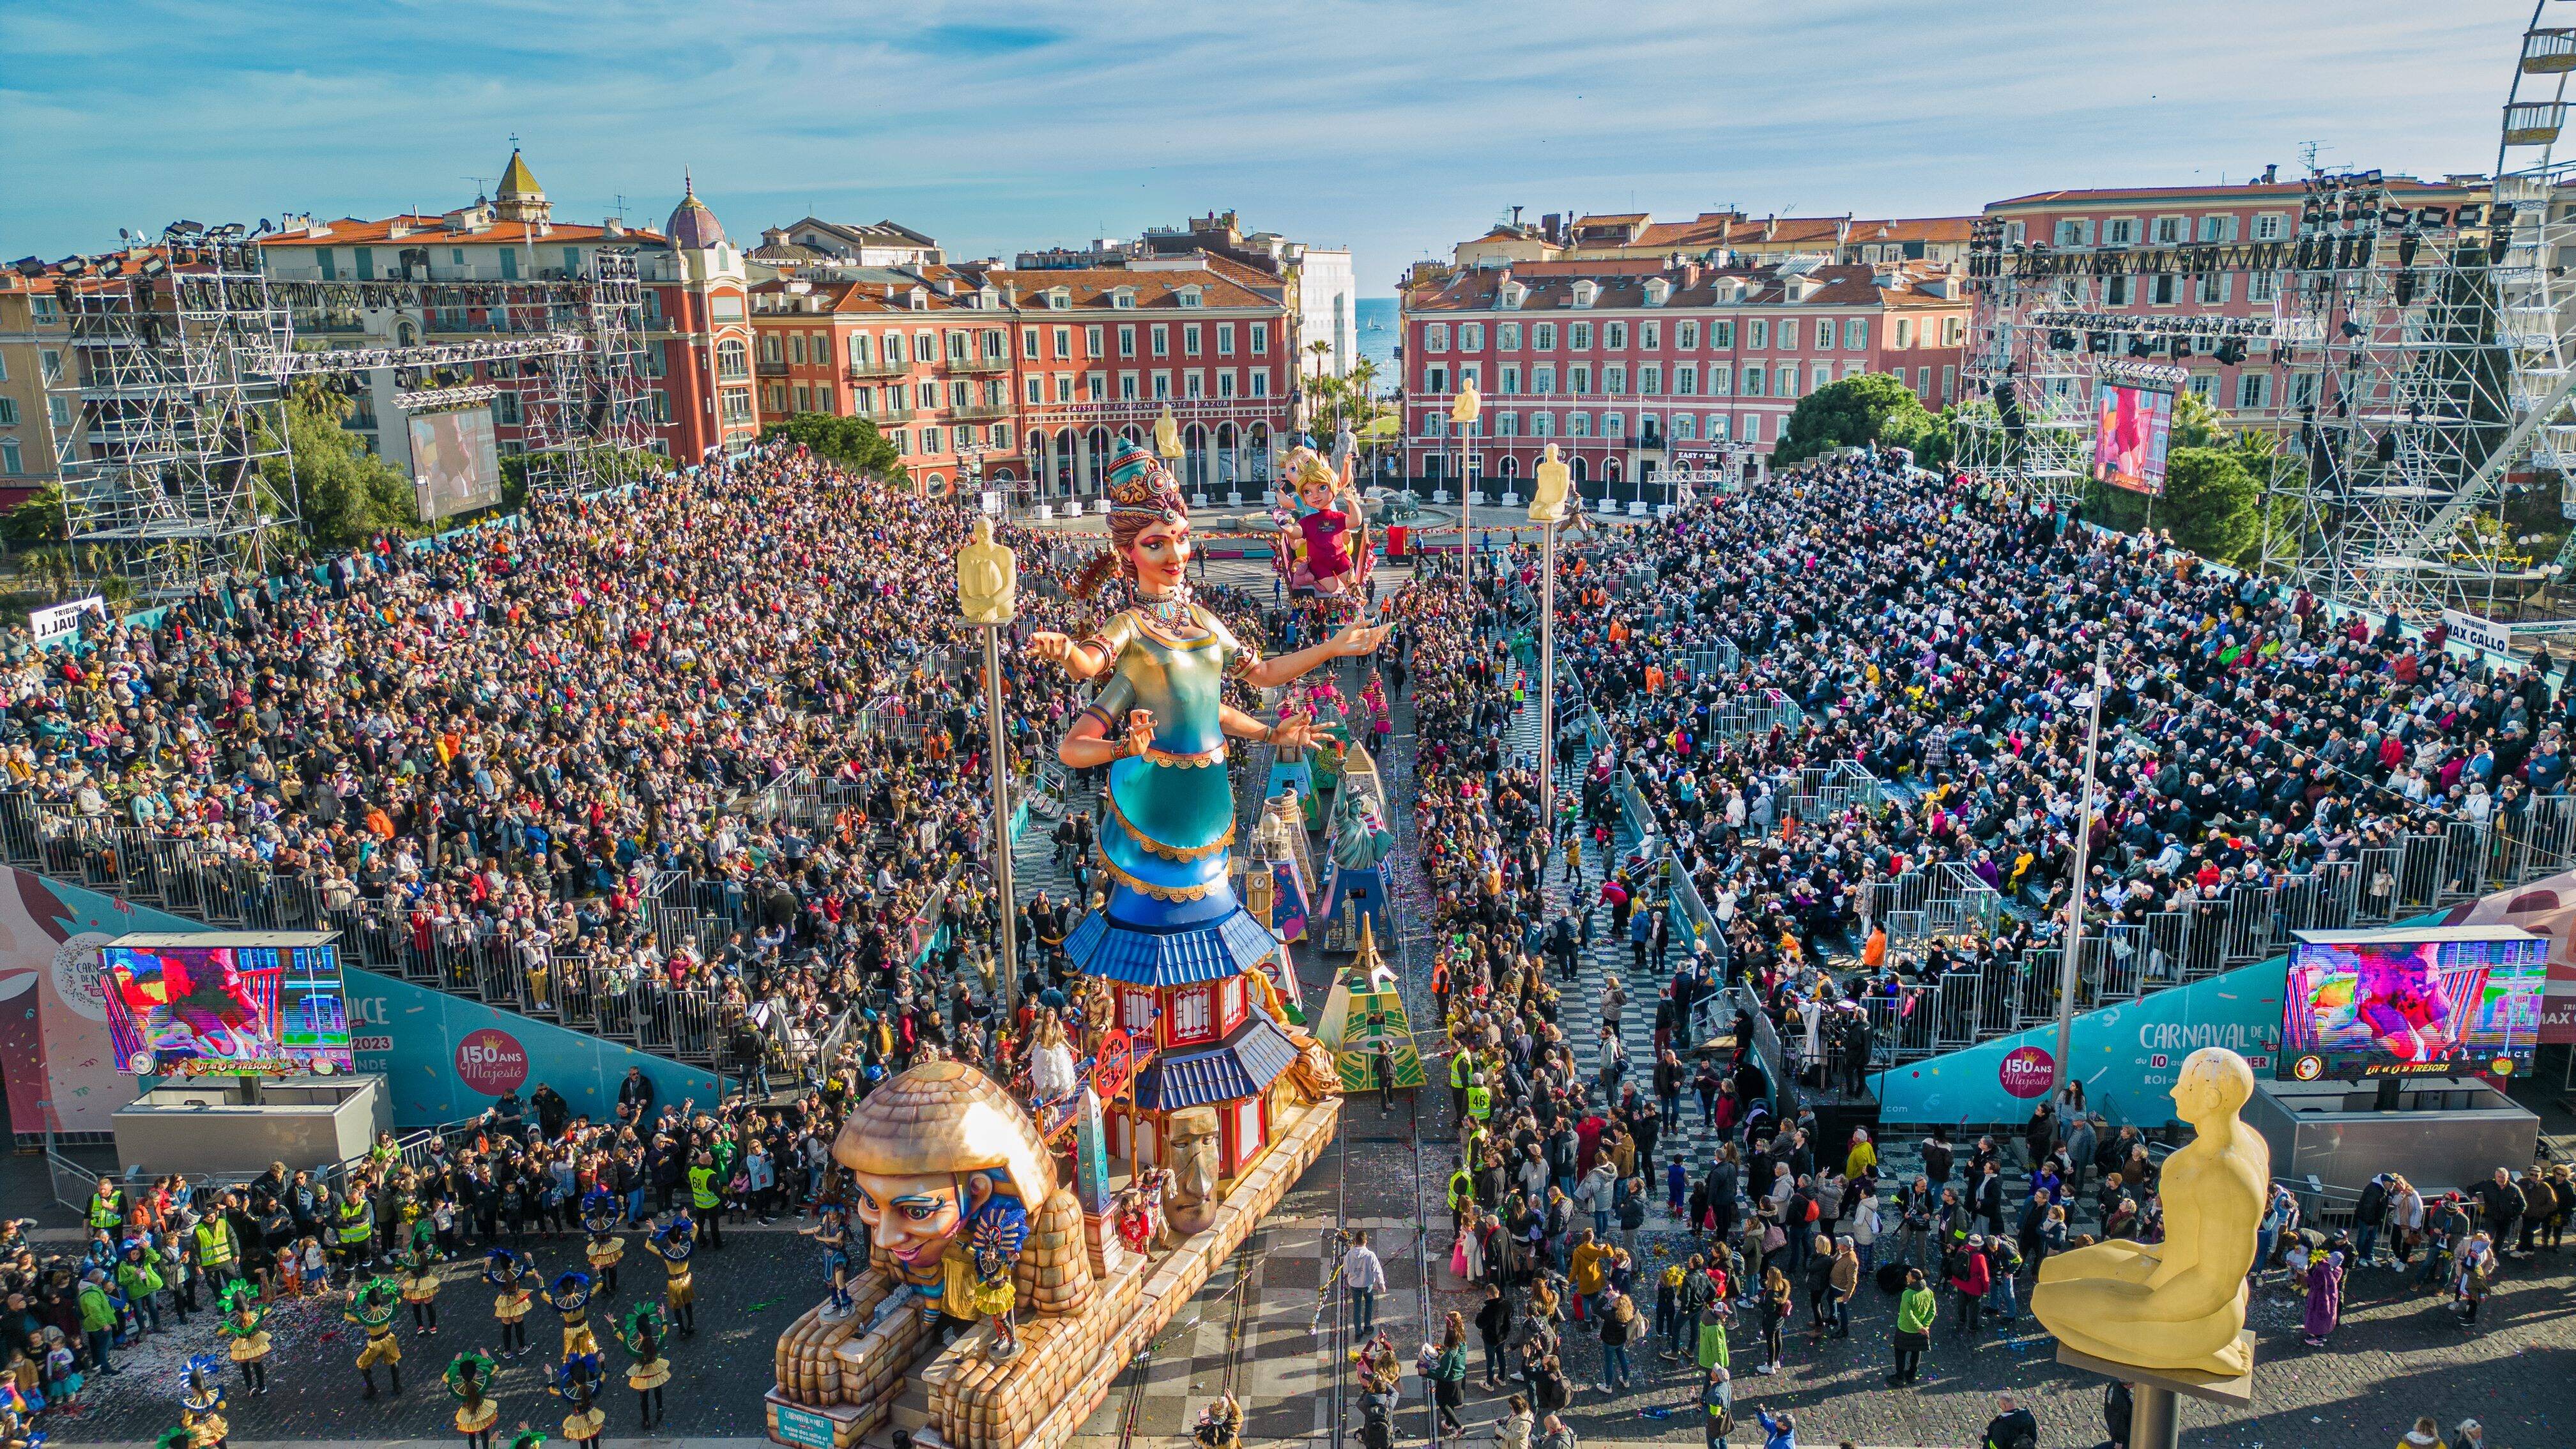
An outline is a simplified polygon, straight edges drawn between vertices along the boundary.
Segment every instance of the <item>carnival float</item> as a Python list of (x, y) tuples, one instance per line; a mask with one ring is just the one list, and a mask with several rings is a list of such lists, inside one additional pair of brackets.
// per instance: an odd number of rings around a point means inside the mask
[[(923, 1449), (1054, 1449), (1102, 1403), (1117, 1372), (1164, 1327), (1333, 1139), (1343, 1073), (1331, 1053), (1301, 1030), (1278, 982), (1294, 979), (1272, 926), (1277, 859), (1246, 863), (1261, 912), (1238, 896), (1229, 738), (1319, 755), (1313, 719), (1290, 708), (1269, 725), (1222, 701), (1225, 680), (1280, 689), (1327, 661), (1374, 651), (1385, 631), (1356, 625), (1298, 652), (1267, 659), (1188, 595), (1189, 516), (1170, 473), (1150, 451), (1129, 444), (1109, 468), (1111, 546), (1089, 581), (1117, 572), (1134, 598), (1082, 640), (1041, 632), (1027, 641), (1030, 656), (1099, 686), (1058, 747), (1067, 767), (1109, 766), (1102, 857), (1110, 891), (1063, 943), (1078, 982), (1078, 1038), (1048, 1017), (1033, 1038), (1031, 1107), (971, 1065), (932, 1058), (881, 1083), (853, 1109), (833, 1148), (868, 1236), (867, 1261), (780, 1337), (766, 1420), (773, 1440), (812, 1449), (891, 1444), (898, 1429)], [(1007, 567), (960, 556), (985, 623), (1009, 619)], [(981, 532), (969, 552), (1001, 547)]]

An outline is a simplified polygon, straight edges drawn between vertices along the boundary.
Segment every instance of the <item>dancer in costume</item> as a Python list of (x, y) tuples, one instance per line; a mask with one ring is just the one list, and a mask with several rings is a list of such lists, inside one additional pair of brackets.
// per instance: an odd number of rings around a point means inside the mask
[(798, 1229), (799, 1235), (815, 1236), (824, 1253), (824, 1275), (831, 1290), (828, 1313), (833, 1316), (844, 1316), (854, 1308), (846, 1286), (851, 1264), (845, 1211), (837, 1203), (822, 1206), (820, 1221), (816, 1226)]
[(228, 1433), (228, 1425), (221, 1411), (225, 1405), (225, 1395), (220, 1375), (222, 1360), (211, 1353), (191, 1356), (182, 1374), (181, 1385), (182, 1425), (190, 1435), (190, 1449), (223, 1449)]
[(590, 1236), (584, 1248), (591, 1273), (601, 1294), (614, 1294), (618, 1288), (618, 1267), (626, 1250), (626, 1240), (615, 1230), (624, 1222), (624, 1205), (618, 1194), (595, 1185), (582, 1201), (583, 1223)]
[(399, 1367), (401, 1352), (390, 1325), (399, 1311), (400, 1295), (396, 1284), (389, 1278), (376, 1276), (351, 1289), (344, 1319), (364, 1328), (366, 1337), (356, 1362), (365, 1386), (362, 1398), (371, 1400), (378, 1396), (373, 1367), (380, 1363), (387, 1366), (393, 1395), (403, 1393)]
[[(994, 1329), (994, 1341), (986, 1356), (993, 1361), (1008, 1360), (1020, 1349), (1012, 1316), (1016, 1300), (1014, 1268), (1028, 1237), (1027, 1213), (1016, 1197), (993, 1197), (979, 1205), (971, 1215), (965, 1242), (973, 1274), (972, 1302), (976, 1313), (989, 1317)], [(969, 1183), (980, 1181), (984, 1174), (977, 1174)]]
[(491, 1449), (492, 1432), (499, 1416), (499, 1404), (489, 1393), (490, 1383), (499, 1370), (491, 1356), (478, 1351), (470, 1351), (456, 1356), (445, 1373), (444, 1380), (449, 1393), (458, 1403), (453, 1422), (457, 1431), (465, 1437), (466, 1449)]
[(402, 1297), (409, 1305), (416, 1332), (434, 1335), (438, 1332), (435, 1299), (440, 1287), (434, 1230), (424, 1218), (416, 1224), (411, 1245), (398, 1259)]
[(602, 1350), (587, 1320), (587, 1309), (591, 1294), (591, 1280), (587, 1275), (574, 1270), (559, 1275), (543, 1292), (546, 1301), (562, 1318), (563, 1354), (568, 1358), (578, 1355), (598, 1355)]
[(650, 1234), (644, 1242), (645, 1250), (662, 1260), (667, 1271), (666, 1302), (682, 1336), (694, 1336), (694, 1296), (690, 1260), (695, 1250), (695, 1226), (685, 1211), (674, 1214), (669, 1222)]
[(569, 1354), (554, 1371), (550, 1392), (565, 1400), (570, 1410), (562, 1422), (564, 1437), (583, 1449), (596, 1449), (605, 1427), (606, 1415), (595, 1403), (602, 1372), (599, 1354)]
[(660, 1353), (668, 1329), (658, 1308), (646, 1302), (632, 1307), (620, 1323), (612, 1323), (612, 1331), (636, 1359), (627, 1372), (629, 1387), (636, 1392), (643, 1427), (650, 1428), (664, 1418), (664, 1388), (671, 1376), (671, 1365)]
[(500, 1357), (507, 1359), (524, 1355), (528, 1348), (525, 1319), (531, 1309), (533, 1292), (541, 1283), (530, 1258), (509, 1248), (495, 1248), (487, 1258), (485, 1281), (497, 1289), (494, 1311), (501, 1328)]
[(230, 1339), (229, 1357), (241, 1370), (252, 1396), (266, 1395), (265, 1361), (272, 1349), (271, 1339), (263, 1325), (269, 1309), (259, 1299), (255, 1285), (245, 1279), (236, 1279), (227, 1285), (219, 1300), (218, 1333)]

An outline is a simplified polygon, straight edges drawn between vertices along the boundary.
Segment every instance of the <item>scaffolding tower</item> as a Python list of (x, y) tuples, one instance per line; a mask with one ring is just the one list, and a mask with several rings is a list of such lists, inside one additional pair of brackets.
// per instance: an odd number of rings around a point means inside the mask
[(649, 395), (644, 384), (643, 292), (633, 251), (602, 249), (593, 253), (576, 299), (556, 304), (548, 322), (557, 331), (582, 338), (583, 347), (541, 356), (523, 376), (520, 403), (528, 482), (532, 494), (585, 493), (619, 480), (618, 470), (650, 437)]
[(291, 321), (248, 248), (221, 244), (179, 267), (159, 253), (119, 253), (69, 269), (57, 296), (66, 315), (71, 360), (49, 389), (67, 398), (75, 422), (58, 440), (69, 543), (99, 556), (143, 598), (166, 598), (255, 555), (264, 528), (296, 524), (299, 502), (286, 447), (284, 390), (273, 360), (291, 346)]
[(2300, 426), (2310, 480), (2330, 522), (2328, 546), (2310, 559), (2302, 580), (2316, 590), (2372, 610), (2424, 615), (2454, 606), (2488, 612), (2532, 572), (2496, 527), (2463, 528), (2476, 509), (2497, 499), (2515, 417), (2525, 409), (2514, 393), (2513, 340), (2501, 311), (2497, 272), (2515, 211), (2485, 204), (2410, 207), (2393, 202), (2380, 172), (2321, 172), (2307, 179), (2290, 278), (2291, 306), (2312, 325), (2292, 356), (2294, 396), (2314, 399)]
[(2093, 376), (2088, 354), (2051, 345), (2064, 339), (2064, 332), (2038, 323), (2041, 312), (2083, 301), (2084, 276), (2023, 267), (2028, 252), (2006, 253), (2000, 223), (1981, 221), (1973, 225), (1968, 286), (1974, 299), (1974, 325), (1965, 367), (1967, 405), (1960, 410), (1959, 465), (2013, 485), (2031, 497), (2080, 506), (2091, 471), (2094, 447)]
[[(145, 599), (189, 592), (201, 578), (254, 564), (266, 529), (295, 527), (301, 512), (286, 431), (286, 390), (296, 376), (392, 372), (404, 414), (484, 406), (500, 400), (520, 428), (532, 493), (583, 492), (623, 479), (629, 460), (650, 439), (641, 282), (632, 250), (600, 248), (580, 275), (501, 280), (429, 279), (425, 252), (396, 277), (351, 281), (272, 280), (238, 227), (175, 233), (159, 248), (66, 262), (62, 290), (74, 361), (53, 384), (79, 418), (60, 445), (70, 543), (92, 548)], [(299, 318), (309, 340), (361, 330), (368, 312), (400, 313), (392, 344), (298, 349)]]

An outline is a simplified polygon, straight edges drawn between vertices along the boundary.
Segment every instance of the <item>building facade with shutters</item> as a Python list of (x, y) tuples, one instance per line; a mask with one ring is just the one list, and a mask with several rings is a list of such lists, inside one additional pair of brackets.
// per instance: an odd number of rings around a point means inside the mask
[[(2109, 188), (2049, 191), (1992, 202), (1983, 209), (2005, 252), (2078, 258), (2071, 265), (2099, 274), (2054, 277), (2046, 303), (2069, 310), (2159, 319), (2272, 317), (2285, 308), (2289, 255), (2299, 229), (2305, 187), (2301, 183), (2264, 180), (2234, 186)], [(2172, 363), (2185, 369), (2185, 387), (2236, 425), (2272, 425), (2295, 419), (2314, 399), (2315, 374), (2294, 369), (2269, 346), (2257, 346), (2240, 362), (2221, 362), (2215, 337), (2196, 341)], [(2457, 176), (2431, 182), (2402, 177), (2387, 178), (2391, 201), (2411, 208), (2485, 201), (2491, 189), (2485, 177)], [(1998, 321), (1998, 303), (1990, 288), (1979, 294), (1972, 336), (1987, 338)]]
[[(495, 195), (438, 215), (406, 215), (374, 220), (290, 218), (288, 228), (256, 238), (263, 270), (280, 279), (381, 281), (538, 280), (582, 277), (600, 248), (634, 251), (643, 293), (644, 384), (651, 446), (682, 464), (749, 445), (757, 435), (746, 268), (714, 216), (687, 185), (663, 232), (628, 226), (614, 217), (595, 224), (560, 221), (522, 156), (514, 150)], [(310, 313), (296, 317), (298, 339), (354, 347), (471, 340), (494, 336), (494, 323), (482, 309), (423, 304)], [(392, 368), (369, 373), (347, 425), (390, 462), (409, 471), (409, 437), (391, 400), (399, 389)], [(496, 444), (505, 455), (518, 450), (521, 438), (516, 396), (506, 391), (493, 400)], [(510, 376), (508, 362), (467, 364), (461, 370), (477, 382)]]
[[(1958, 400), (1969, 309), (1960, 272), (1950, 266), (1919, 263), (1846, 264), (1809, 256), (1768, 264), (1723, 266), (1655, 259), (1528, 262), (1421, 273), (1403, 297), (1402, 474), (1415, 487), (1456, 493), (1469, 470), (1483, 493), (1526, 492), (1544, 447), (1556, 443), (1589, 500), (1663, 501), (1652, 480), (1681, 454), (1738, 442), (1768, 453), (1800, 398), (1828, 382), (1867, 373), (1894, 375), (1935, 411)], [(1450, 422), (1451, 404), (1468, 381), (1483, 399), (1473, 433), (1461, 439)]]
[(1292, 425), (1296, 330), (1279, 279), (1225, 258), (1191, 253), (1118, 259), (1096, 267), (1021, 270), (976, 264), (883, 268), (807, 268), (753, 288), (760, 406), (764, 419), (811, 412), (866, 418), (893, 440), (914, 482), (937, 494), (978, 478), (1034, 502), (1096, 498), (1117, 439), (1144, 439), (1166, 409), (1175, 417), (1184, 453), (1175, 468), (1187, 490), (1217, 498), (1266, 486), (1280, 441)]

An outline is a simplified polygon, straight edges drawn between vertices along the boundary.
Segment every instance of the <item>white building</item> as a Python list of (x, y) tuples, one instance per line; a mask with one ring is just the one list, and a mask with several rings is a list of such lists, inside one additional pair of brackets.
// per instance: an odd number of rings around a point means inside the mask
[(1357, 358), (1356, 290), (1350, 249), (1306, 246), (1300, 249), (1295, 262), (1302, 342), (1309, 344), (1319, 340), (1330, 342), (1330, 350), (1320, 366), (1311, 358), (1301, 358), (1302, 372), (1344, 376)]

